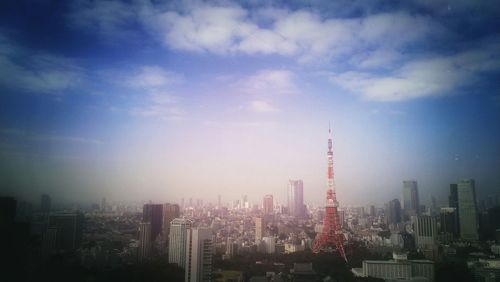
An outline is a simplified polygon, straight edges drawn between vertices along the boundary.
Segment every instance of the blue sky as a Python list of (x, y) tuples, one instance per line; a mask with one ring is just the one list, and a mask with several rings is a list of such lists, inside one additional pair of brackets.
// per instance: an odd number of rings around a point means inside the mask
[(304, 179), (306, 203), (321, 204), (325, 193), (327, 126), (333, 121), (335, 169), (339, 201), (346, 204), (380, 204), (401, 196), (402, 180), (417, 179), (424, 203), (433, 195), (442, 202), (446, 201), (448, 185), (462, 178), (475, 178), (480, 197), (496, 194), (500, 185), (500, 92), (500, 42), (498, 33), (500, 6), (493, 1), (273, 1), (66, 1), (6, 1), (0, 5), (0, 127), (1, 186), (5, 193), (35, 200), (43, 191), (52, 194), (55, 199), (95, 201), (104, 196), (112, 199), (177, 201), (183, 197), (203, 198), (214, 201), (219, 193), (226, 202), (247, 194), (255, 203), (271, 192), (279, 202), (284, 202), (287, 179)]

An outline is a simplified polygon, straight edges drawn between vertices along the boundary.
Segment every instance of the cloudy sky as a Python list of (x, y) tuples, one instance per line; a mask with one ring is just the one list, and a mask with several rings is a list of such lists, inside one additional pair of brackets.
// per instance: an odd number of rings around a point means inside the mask
[(400, 196), (403, 179), (418, 180), (422, 202), (427, 203), (433, 194), (440, 202), (446, 201), (448, 185), (462, 178), (475, 178), (480, 198), (500, 191), (500, 5), (494, 1), (446, 1), (442, 0), (400, 1), (136, 1), (2, 1), (0, 7), (0, 192), (34, 200), (43, 192), (51, 194), (55, 201), (95, 201), (104, 196), (111, 200), (140, 200), (173, 201), (191, 197), (214, 201), (219, 193), (224, 201), (234, 200), (246, 193), (254, 203), (270, 192), (280, 203), (285, 200), (287, 179), (303, 179), (306, 203), (322, 204), (325, 192), (327, 130), (331, 120), (334, 136), (334, 157), (338, 197), (342, 204), (381, 204)]

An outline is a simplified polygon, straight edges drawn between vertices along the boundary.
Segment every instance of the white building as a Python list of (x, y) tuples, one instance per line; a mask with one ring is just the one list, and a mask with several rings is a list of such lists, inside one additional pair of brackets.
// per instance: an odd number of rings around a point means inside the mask
[(170, 224), (169, 245), (169, 250), (168, 257), (169, 263), (175, 263), (181, 267), (185, 268), (186, 258), (186, 247), (187, 230), (191, 229), (193, 223), (190, 219), (182, 218), (177, 218), (172, 220)]
[(193, 228), (187, 230), (186, 251), (185, 278), (185, 282), (200, 282), (211, 281), (212, 265), (213, 244), (211, 228)]

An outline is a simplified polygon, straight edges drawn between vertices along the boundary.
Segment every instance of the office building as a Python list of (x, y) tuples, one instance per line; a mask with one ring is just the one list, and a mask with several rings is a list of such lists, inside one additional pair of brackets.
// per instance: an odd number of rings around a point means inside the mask
[(300, 218), (304, 216), (304, 212), (303, 189), (303, 180), (289, 180), (287, 198), (289, 215)]
[(407, 260), (406, 254), (393, 254), (393, 260), (384, 261), (368, 260), (363, 261), (362, 265), (362, 269), (353, 269), (352, 271), (356, 276), (381, 278), (386, 280), (409, 281), (418, 281), (418, 278), (425, 278), (425, 281), (433, 282), (435, 278), (434, 269), (434, 262), (429, 260)]
[(262, 240), (264, 228), (264, 223), (262, 218), (258, 217), (256, 218), (255, 219), (255, 241), (257, 242), (261, 240)]
[(212, 265), (213, 243), (211, 229), (205, 228), (192, 228), (187, 230), (186, 248), (185, 279), (186, 282), (200, 282), (211, 281)]
[(171, 221), (180, 216), (180, 209), (179, 205), (166, 203), (163, 208), (163, 221), (162, 225), (163, 229), (163, 233), (167, 239), (170, 232), (170, 225)]
[(271, 195), (266, 195), (263, 200), (263, 208), (264, 214), (269, 215), (273, 214), (274, 206), (273, 200), (273, 196)]
[(417, 248), (424, 250), (432, 250), (436, 246), (437, 238), (437, 230), (436, 221), (434, 217), (426, 215), (423, 215), (415, 217), (414, 225), (415, 243)]
[(458, 212), (460, 231), (460, 237), (465, 240), (476, 241), (479, 239), (478, 228), (478, 217), (476, 196), (475, 189), (475, 184), (474, 180), (470, 179), (466, 179), (459, 182), (457, 187), (458, 195), (458, 206), (459, 212)]
[(458, 229), (458, 222), (457, 209), (453, 207), (444, 207), (446, 208), (441, 208), (440, 213), (440, 233), (444, 235), (450, 234), (451, 238), (458, 238), (459, 234)]
[(396, 224), (401, 222), (401, 207), (400, 202), (398, 199), (394, 199), (387, 203), (386, 206), (386, 222), (388, 225), (391, 224)]
[(143, 207), (143, 222), (147, 222), (151, 223), (151, 241), (154, 241), (159, 234), (163, 231), (163, 211), (164, 205), (162, 204), (154, 204), (148, 203), (150, 204), (145, 204)]
[(138, 258), (140, 262), (142, 262), (150, 258), (152, 246), (152, 241), (151, 232), (152, 226), (150, 222), (141, 222), (139, 226), (139, 241)]
[(79, 248), (82, 241), (83, 229), (83, 214), (79, 213), (69, 213), (67, 214), (53, 214), (48, 217), (47, 229), (53, 229), (56, 231), (50, 231), (56, 233), (56, 249), (59, 250), (70, 251), (74, 251)]
[(407, 181), (403, 181), (403, 207), (405, 215), (408, 218), (420, 214), (420, 207), (418, 191), (417, 181), (411, 180)]
[(178, 265), (183, 268), (185, 268), (186, 258), (186, 250), (187, 230), (191, 229), (193, 222), (192, 220), (185, 218), (177, 218), (172, 220), (170, 224), (169, 243), (169, 250), (168, 255), (169, 263), (174, 263)]

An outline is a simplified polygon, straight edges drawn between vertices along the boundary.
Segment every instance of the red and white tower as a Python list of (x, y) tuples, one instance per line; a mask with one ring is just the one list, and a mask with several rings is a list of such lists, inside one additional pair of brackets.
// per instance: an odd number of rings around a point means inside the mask
[(329, 128), (328, 150), (327, 155), (328, 163), (327, 186), (326, 202), (323, 229), (321, 233), (318, 233), (313, 246), (313, 252), (317, 253), (321, 251), (327, 251), (332, 250), (332, 247), (336, 247), (336, 249), (347, 263), (344, 247), (344, 237), (339, 220), (338, 209), (338, 202), (336, 198), (333, 164), (332, 139), (331, 129)]

